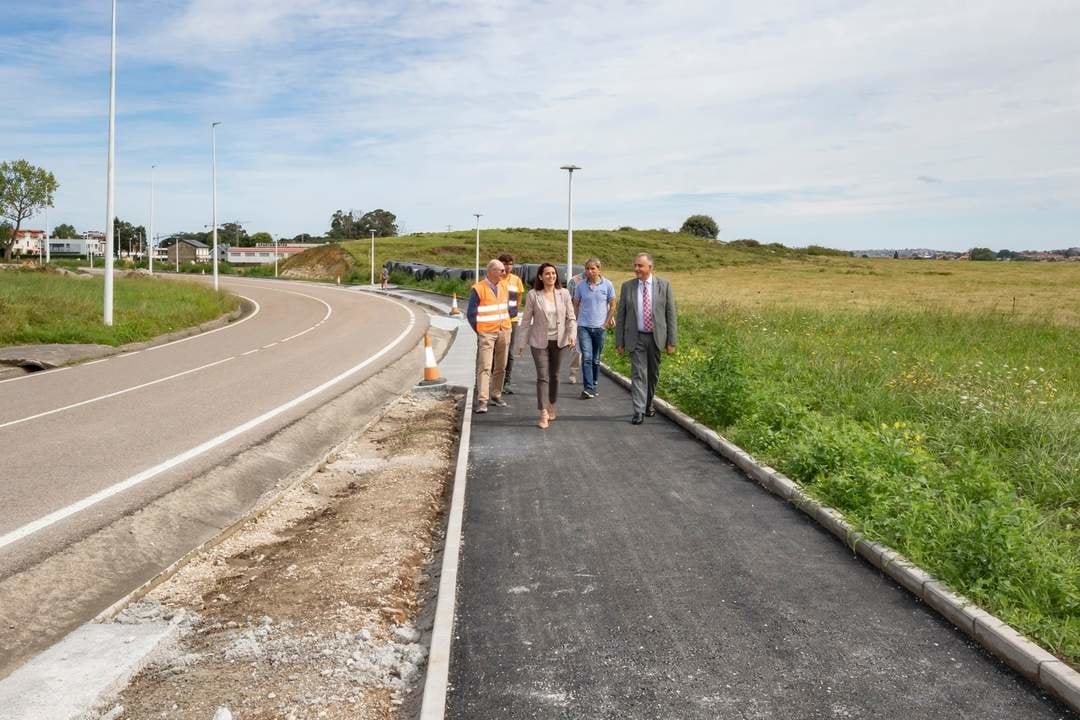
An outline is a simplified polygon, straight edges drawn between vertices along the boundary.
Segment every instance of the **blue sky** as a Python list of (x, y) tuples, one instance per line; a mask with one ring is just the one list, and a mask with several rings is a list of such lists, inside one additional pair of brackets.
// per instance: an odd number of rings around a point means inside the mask
[[(195, 230), (210, 222), (210, 121), (218, 121), (219, 219), (286, 236), (325, 232), (334, 209), (391, 209), (407, 232), (471, 228), (473, 211), (484, 213), (481, 226), (566, 226), (566, 162), (583, 166), (574, 179), (575, 228), (678, 227), (689, 213), (710, 213), (721, 226), (721, 238), (840, 247), (1046, 248), (1080, 246), (1080, 3), (1070, 0), (952, 2), (821, 0), (806, 2), (591, 2), (287, 0), (119, 0), (117, 215), (138, 224), (148, 222), (150, 165), (156, 165), (156, 230)], [(109, 24), (109, 0), (3, 0), (0, 4), (0, 87), (8, 109), (0, 115), (0, 160), (24, 159), (54, 171), (61, 185), (50, 220), (98, 230), (104, 226)]]

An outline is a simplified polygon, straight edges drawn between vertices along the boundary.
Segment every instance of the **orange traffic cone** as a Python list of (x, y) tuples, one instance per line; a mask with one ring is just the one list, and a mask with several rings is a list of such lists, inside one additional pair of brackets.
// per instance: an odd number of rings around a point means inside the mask
[(424, 378), (420, 385), (425, 386), (442, 384), (447, 381), (440, 376), (431, 342), (427, 333), (425, 333), (424, 338), (425, 365), (424, 374)]
[(452, 306), (449, 312), (449, 315), (460, 315), (461, 312), (458, 306), (456, 294), (457, 293), (453, 294)]

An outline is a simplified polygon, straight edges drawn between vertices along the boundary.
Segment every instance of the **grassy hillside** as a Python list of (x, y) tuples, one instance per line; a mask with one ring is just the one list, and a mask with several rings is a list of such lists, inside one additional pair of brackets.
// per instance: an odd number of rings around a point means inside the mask
[[(607, 266), (631, 268), (634, 255), (641, 250), (651, 251), (660, 267), (698, 267), (711, 268), (774, 261), (783, 258), (805, 258), (820, 250), (794, 250), (778, 245), (748, 247), (740, 243), (717, 243), (687, 234), (658, 231), (623, 231), (575, 230), (574, 235), (575, 261), (580, 262), (591, 255), (599, 256)], [(472, 267), (475, 259), (475, 231), (460, 231), (448, 233), (431, 233), (376, 239), (376, 264), (380, 265), (388, 259), (417, 260), (451, 266)], [(504, 251), (512, 252), (520, 262), (566, 262), (566, 230), (510, 228), (508, 229), (481, 229), (481, 264)], [(371, 243), (367, 240), (355, 240), (341, 244), (355, 257), (358, 268), (367, 268)]]

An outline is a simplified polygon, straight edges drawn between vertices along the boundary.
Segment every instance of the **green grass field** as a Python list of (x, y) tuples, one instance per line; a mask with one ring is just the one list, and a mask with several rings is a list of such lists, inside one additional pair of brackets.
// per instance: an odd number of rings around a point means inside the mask
[[(681, 335), (678, 353), (664, 362), (659, 393), (797, 481), (873, 537), (882, 540), (1072, 664), (1080, 664), (1080, 361), (1080, 263), (1027, 263), (861, 259), (768, 246), (723, 245), (675, 233), (575, 231), (575, 258), (598, 255), (615, 283), (629, 277), (635, 252), (652, 252), (658, 273), (672, 280), (678, 298)], [(377, 240), (377, 264), (392, 259), (471, 267), (473, 233), (461, 232)], [(487, 230), (481, 232), (482, 262), (505, 249), (522, 261), (565, 263), (565, 231)], [(366, 263), (368, 244), (345, 243), (359, 264)], [(609, 341), (606, 361), (625, 371), (627, 363), (613, 354)]]
[(186, 282), (173, 282), (158, 278), (117, 276), (114, 285), (114, 325), (108, 328), (102, 324), (103, 298), (103, 278), (84, 279), (60, 274), (29, 270), (0, 272), (0, 346), (51, 343), (91, 343), (117, 346), (125, 343), (147, 340), (159, 335), (214, 319), (238, 307), (239, 301), (235, 296), (216, 292), (202, 285)]

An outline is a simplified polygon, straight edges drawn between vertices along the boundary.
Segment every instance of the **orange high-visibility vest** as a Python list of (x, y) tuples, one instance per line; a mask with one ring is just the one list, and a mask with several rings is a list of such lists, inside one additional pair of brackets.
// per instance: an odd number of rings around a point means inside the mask
[(473, 285), (472, 289), (476, 292), (479, 300), (476, 318), (476, 333), (496, 333), (503, 329), (510, 329), (509, 300), (509, 292), (507, 284), (499, 282), (498, 291), (494, 291), (485, 279)]

